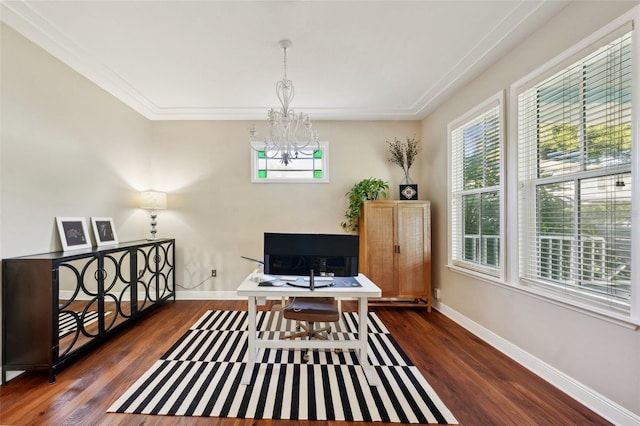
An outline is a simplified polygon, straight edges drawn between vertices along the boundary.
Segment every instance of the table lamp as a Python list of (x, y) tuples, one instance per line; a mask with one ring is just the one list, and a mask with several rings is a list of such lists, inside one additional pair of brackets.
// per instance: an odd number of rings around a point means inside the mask
[(145, 209), (152, 210), (150, 215), (151, 219), (150, 226), (151, 224), (151, 236), (150, 240), (155, 240), (157, 231), (156, 228), (157, 223), (156, 221), (157, 215), (156, 210), (165, 209), (167, 208), (167, 194), (162, 192), (152, 191), (145, 191), (141, 192), (140, 199), (140, 207)]

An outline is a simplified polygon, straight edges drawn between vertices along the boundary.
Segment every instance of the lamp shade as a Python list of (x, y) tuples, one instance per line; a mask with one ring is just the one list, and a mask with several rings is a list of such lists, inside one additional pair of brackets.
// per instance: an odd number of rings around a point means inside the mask
[(140, 199), (140, 206), (141, 208), (154, 210), (165, 209), (167, 208), (167, 194), (163, 192), (151, 191), (145, 191), (141, 192)]

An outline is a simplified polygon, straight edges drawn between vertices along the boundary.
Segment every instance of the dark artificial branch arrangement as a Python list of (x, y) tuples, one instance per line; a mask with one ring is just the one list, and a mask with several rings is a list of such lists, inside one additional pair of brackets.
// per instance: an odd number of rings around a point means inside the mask
[(389, 156), (388, 161), (399, 166), (403, 169), (405, 175), (408, 179), (409, 170), (413, 164), (420, 150), (420, 140), (416, 139), (415, 135), (411, 138), (407, 137), (405, 142), (399, 140), (395, 137), (393, 142), (385, 141), (388, 145)]

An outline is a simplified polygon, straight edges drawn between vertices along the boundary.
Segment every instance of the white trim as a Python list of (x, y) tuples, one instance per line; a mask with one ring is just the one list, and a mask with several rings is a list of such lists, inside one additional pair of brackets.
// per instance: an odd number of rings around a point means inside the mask
[(640, 416), (635, 414), (552, 366), (496, 334), (446, 305), (437, 301), (432, 307), (490, 345), (565, 393), (606, 419), (615, 424), (625, 425), (640, 424)]
[[(159, 105), (134, 87), (126, 78), (104, 63), (91, 52), (84, 48), (58, 28), (26, 1), (0, 1), (0, 19), (15, 30), (88, 79), (114, 96), (149, 120), (259, 120), (264, 118), (266, 112), (265, 108), (221, 107), (207, 107), (195, 106), (173, 107)], [(521, 1), (494, 27), (473, 45), (467, 48), (463, 57), (439, 80), (435, 81), (413, 100), (409, 100), (407, 104), (393, 108), (384, 108), (368, 106), (358, 107), (327, 107), (297, 108), (298, 113), (303, 110), (316, 120), (422, 120), (439, 105), (441, 101), (463, 85), (466, 76), (483, 67), (484, 63), (495, 47), (509, 38), (513, 33), (518, 31), (519, 26), (540, 11), (549, 7), (549, 0), (543, 1)], [(558, 12), (566, 6), (561, 2), (551, 8)]]
[(456, 263), (446, 265), (451, 271), (475, 278), (476, 279), (500, 285), (506, 285), (503, 280), (498, 277), (474, 268), (468, 267), (463, 267)]
[(507, 282), (517, 282), (519, 275), (519, 224), (518, 173), (518, 117), (517, 88), (511, 84), (509, 91), (507, 123), (508, 140), (505, 145), (506, 175), (507, 178), (505, 191), (506, 225), (506, 243), (507, 245), (505, 255), (506, 273), (505, 278)]
[[(500, 91), (486, 99), (477, 105), (449, 123), (447, 127), (447, 130), (449, 134), (456, 128), (463, 126), (485, 112), (486, 112), (498, 104), (501, 108), (504, 102), (504, 91), (500, 89)], [(500, 112), (502, 113), (502, 108)]]
[[(175, 292), (176, 296), (176, 300), (247, 300), (246, 297), (239, 297), (236, 290), (226, 291), (219, 291), (221, 290), (214, 291), (178, 290)], [(60, 290), (59, 295), (62, 300), (69, 300), (73, 295), (73, 291)], [(78, 294), (74, 300), (92, 300), (94, 297), (84, 294)], [(121, 299), (124, 301), (129, 301), (131, 297), (127, 294)], [(144, 301), (144, 293), (139, 293), (139, 301)], [(280, 298), (274, 296), (273, 300), (279, 300)]]
[(238, 296), (237, 291), (194, 291), (188, 290), (186, 291), (176, 291), (176, 300), (243, 300), (247, 301), (247, 298)]
[[(25, 370), (8, 370), (6, 373), (6, 383), (9, 383), (10, 381), (26, 372)], [(0, 366), (0, 372), (2, 372), (2, 368)]]
[(512, 284), (502, 281), (496, 277), (479, 273), (470, 269), (461, 268), (454, 265), (444, 265), (453, 272), (468, 276), (486, 283), (498, 286), (541, 301), (545, 302), (610, 323), (616, 325), (633, 330), (638, 330), (640, 327), (640, 321), (635, 319), (593, 306), (569, 299), (560, 297), (548, 291), (543, 291), (538, 288), (517, 284)]
[[(450, 122), (447, 126), (447, 162), (446, 166), (447, 186), (447, 207), (451, 213), (452, 207), (452, 196), (453, 192), (451, 172), (452, 168), (452, 150), (453, 146), (452, 133), (455, 129), (462, 127), (480, 115), (497, 106), (499, 115), (498, 119), (500, 140), (500, 182), (498, 186), (498, 191), (500, 195), (500, 249), (499, 268), (484, 267), (480, 265), (470, 267), (469, 270), (483, 276), (495, 277), (494, 270), (499, 273), (498, 279), (504, 280), (506, 269), (506, 251), (505, 247), (506, 237), (504, 232), (506, 219), (505, 215), (506, 211), (505, 207), (506, 203), (505, 192), (506, 185), (505, 174), (505, 167), (506, 133), (505, 128), (506, 124), (505, 113), (505, 91), (501, 90), (470, 110)], [(453, 218), (450, 213), (447, 217), (448, 247), (448, 264), (454, 266), (452, 238), (453, 220), (459, 221), (460, 217)], [(465, 269), (464, 262), (460, 261), (456, 268)], [(484, 274), (483, 270), (489, 271)]]
[[(455, 74), (463, 76), (472, 70), (474, 66), (480, 65), (483, 57), (485, 57), (500, 43), (507, 39), (511, 34), (515, 30), (532, 15), (539, 11), (538, 10), (546, 2), (548, 7), (548, 1), (543, 1), (538, 3), (527, 1), (523, 1), (511, 12), (511, 16), (516, 14), (520, 16), (518, 24), (513, 25), (509, 25), (510, 20), (504, 19), (486, 36), (482, 39), (472, 48), (468, 54), (452, 67), (450, 74)], [(444, 79), (435, 82), (429, 90), (414, 104), (417, 109), (416, 114), (420, 117), (425, 117), (437, 107), (438, 100), (450, 93), (450, 90), (455, 90), (455, 82), (459, 79), (457, 78), (451, 82)], [(501, 26), (510, 26), (508, 33), (503, 36), (496, 36), (494, 32)], [(474, 57), (470, 52), (484, 51), (479, 57)], [(556, 12), (557, 14), (564, 6), (560, 5)], [(419, 105), (423, 102), (426, 102), (421, 106)]]
[(62, 31), (40, 14), (30, 5), (23, 1), (13, 1), (9, 2), (1, 1), (0, 8), (3, 22), (88, 79), (148, 119), (152, 119), (160, 113), (160, 108), (142, 93), (137, 90), (120, 75), (102, 62), (92, 53), (79, 45)]
[[(633, 110), (632, 122), (633, 136), (635, 139), (632, 143), (632, 147), (637, 148), (632, 150), (632, 183), (637, 186), (640, 178), (640, 32), (640, 5), (632, 10), (631, 14), (634, 24), (634, 33), (632, 39), (632, 75), (636, 77), (632, 79), (632, 112)], [(631, 228), (632, 254), (636, 260), (640, 258), (640, 197), (632, 198)], [(640, 266), (637, 262), (631, 272), (631, 282), (636, 284), (631, 293), (631, 304), (630, 317), (640, 320), (640, 282)]]
[[(512, 289), (591, 316), (628, 327), (638, 328), (640, 324), (640, 285), (634, 284), (639, 282), (640, 272), (637, 267), (632, 269), (632, 297), (630, 301), (631, 310), (628, 316), (624, 316), (575, 301), (560, 297), (553, 292), (525, 285), (521, 282), (519, 271), (521, 259), (527, 259), (527, 254), (520, 251), (519, 228), (519, 188), (518, 155), (519, 134), (518, 123), (518, 97), (521, 91), (530, 87), (531, 83), (552, 69), (562, 64), (630, 22), (633, 22), (634, 32), (632, 39), (633, 81), (632, 129), (635, 140), (632, 161), (632, 181), (640, 179), (640, 150), (635, 148), (640, 147), (640, 137), (638, 112), (640, 108), (640, 80), (636, 77), (640, 75), (640, 36), (637, 26), (640, 21), (640, 6), (638, 6), (617, 18), (517, 81), (509, 86), (508, 143), (505, 147), (508, 161), (507, 171), (509, 179), (506, 184), (507, 206), (507, 237), (508, 251), (506, 255), (507, 275), (504, 283), (499, 284)], [(632, 197), (632, 260), (640, 258), (640, 204), (640, 200)]]
[(519, 89), (524, 86), (528, 86), (530, 82), (546, 72), (550, 69), (568, 60), (574, 55), (590, 46), (614, 31), (629, 21), (639, 21), (640, 17), (640, 7), (636, 7), (611, 22), (590, 35), (544, 64), (540, 66), (522, 78), (511, 85), (511, 89)]

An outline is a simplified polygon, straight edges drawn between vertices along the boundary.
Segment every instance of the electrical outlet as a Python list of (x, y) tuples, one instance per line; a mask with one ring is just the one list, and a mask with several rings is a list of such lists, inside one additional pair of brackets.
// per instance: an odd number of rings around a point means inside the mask
[(211, 272), (211, 277), (217, 277), (217, 271), (216, 269), (212, 269)]
[(440, 300), (441, 296), (441, 292), (439, 288), (435, 288), (434, 291), (434, 295), (436, 300)]

